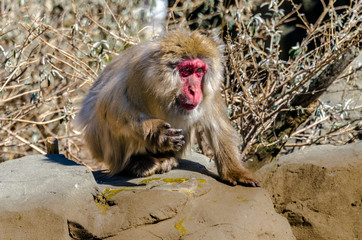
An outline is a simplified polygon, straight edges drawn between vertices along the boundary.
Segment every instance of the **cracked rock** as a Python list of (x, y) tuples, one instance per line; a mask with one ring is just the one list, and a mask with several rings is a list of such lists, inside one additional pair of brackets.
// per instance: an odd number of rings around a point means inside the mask
[(75, 163), (60, 155), (35, 155), (7, 161), (0, 164), (0, 239), (58, 239), (126, 239), (212, 239), (295, 239), (290, 226), (285, 218), (275, 212), (272, 202), (267, 192), (262, 188), (251, 188), (239, 186), (232, 187), (219, 182), (213, 162), (200, 154), (194, 154), (181, 162), (178, 168), (164, 174), (157, 174), (147, 178), (132, 178), (121, 176), (110, 177), (102, 172), (93, 172), (84, 166)]
[(276, 210), (287, 218), (297, 239), (305, 240), (314, 239), (338, 240), (341, 239), (362, 239), (362, 187), (361, 183), (362, 175), (362, 141), (342, 146), (322, 145), (324, 146), (313, 146), (282, 157), (276, 162), (266, 165), (257, 172), (256, 176), (262, 183), (264, 188), (266, 188), (272, 197)]

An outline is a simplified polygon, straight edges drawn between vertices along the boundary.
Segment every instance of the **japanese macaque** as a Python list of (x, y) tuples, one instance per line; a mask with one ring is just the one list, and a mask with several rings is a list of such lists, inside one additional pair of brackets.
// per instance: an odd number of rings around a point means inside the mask
[(220, 91), (223, 78), (222, 47), (216, 41), (197, 32), (190, 32), (178, 30), (167, 33), (159, 39), (134, 46), (124, 51), (110, 63), (106, 67), (94, 84), (83, 102), (83, 106), (78, 116), (78, 125), (84, 128), (85, 140), (95, 159), (108, 165), (111, 175), (123, 172), (139, 177), (145, 177), (157, 173), (167, 172), (178, 165), (178, 161), (190, 147), (195, 128), (202, 128), (213, 151), (218, 172), (222, 181), (232, 185), (241, 184), (255, 187), (260, 185), (250, 172), (242, 166), (238, 148), (239, 142), (239, 137), (229, 121)]

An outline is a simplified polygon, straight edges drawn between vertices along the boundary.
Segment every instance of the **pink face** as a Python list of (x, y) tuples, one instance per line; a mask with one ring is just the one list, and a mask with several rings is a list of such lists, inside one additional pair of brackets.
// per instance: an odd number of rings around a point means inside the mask
[(179, 95), (178, 99), (182, 107), (186, 110), (191, 110), (195, 109), (201, 100), (202, 94), (202, 81), (203, 77), (207, 70), (207, 64), (199, 59), (187, 59), (177, 64), (177, 68), (179, 72), (181, 78), (182, 84), (181, 94)]

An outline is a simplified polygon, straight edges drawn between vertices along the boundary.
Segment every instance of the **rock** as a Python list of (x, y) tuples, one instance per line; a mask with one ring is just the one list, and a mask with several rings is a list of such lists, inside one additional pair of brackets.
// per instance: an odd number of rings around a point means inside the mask
[(216, 180), (214, 164), (202, 155), (194, 154), (187, 160), (182, 160), (179, 167), (167, 173), (146, 178), (109, 177), (101, 172), (92, 172), (84, 166), (76, 164), (60, 155), (35, 155), (7, 161), (0, 164), (0, 233), (1, 239), (194, 239), (295, 239), (287, 220), (275, 212), (272, 202), (267, 192), (263, 188), (231, 187)]
[(292, 227), (293, 232), (297, 239), (326, 239), (330, 240), (337, 239), (362, 239), (362, 181), (362, 142), (355, 143), (343, 146), (335, 146), (327, 145), (310, 147), (292, 154), (281, 157), (278, 161), (267, 165), (260, 169), (256, 174), (257, 178), (261, 181), (264, 188), (266, 188), (272, 197), (276, 211), (287, 217)]

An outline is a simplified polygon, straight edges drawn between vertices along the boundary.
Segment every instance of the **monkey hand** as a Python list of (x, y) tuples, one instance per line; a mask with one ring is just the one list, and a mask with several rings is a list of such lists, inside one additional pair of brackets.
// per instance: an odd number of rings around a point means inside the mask
[(234, 186), (238, 184), (245, 186), (256, 187), (260, 187), (261, 185), (253, 176), (251, 172), (246, 169), (242, 167), (239, 168), (231, 170), (222, 176), (221, 175), (221, 180), (226, 183)]
[(153, 151), (154, 153), (161, 152), (159, 153), (172, 151), (175, 152), (179, 151), (185, 143), (184, 137), (182, 134), (182, 129), (177, 129), (171, 128), (170, 124), (162, 120), (154, 119), (152, 129), (148, 137), (149, 141), (149, 146), (151, 146), (149, 150)]

